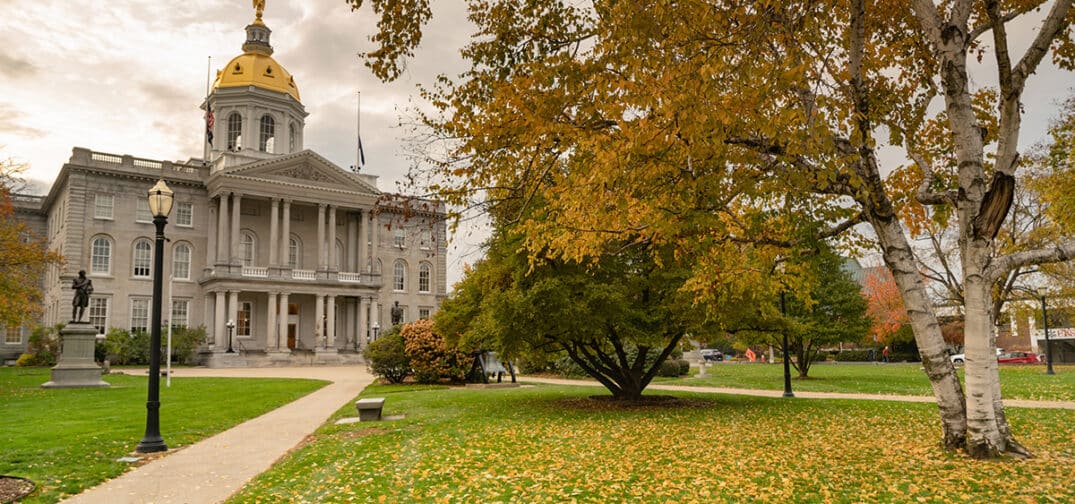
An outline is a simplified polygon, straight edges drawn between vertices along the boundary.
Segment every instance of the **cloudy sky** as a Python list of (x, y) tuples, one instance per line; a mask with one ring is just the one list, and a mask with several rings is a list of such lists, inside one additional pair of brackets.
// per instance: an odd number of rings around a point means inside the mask
[[(203, 116), (198, 107), (205, 94), (208, 57), (212, 57), (213, 73), (241, 52), (245, 26), (254, 18), (250, 0), (118, 0), (83, 2), (52, 0), (0, 0), (0, 90), (0, 156), (28, 164), (28, 177), (50, 184), (76, 145), (98, 151), (156, 159), (184, 160), (202, 155)], [(364, 171), (381, 176), (381, 189), (394, 191), (409, 167), (402, 146), (406, 132), (397, 126), (402, 112), (415, 105), (416, 87), (440, 73), (456, 74), (463, 68), (458, 53), (470, 34), (461, 0), (434, 1), (434, 23), (426, 30), (423, 44), (399, 82), (381, 84), (354, 55), (371, 47), (367, 39), (376, 25), (369, 8), (353, 14), (343, 0), (268, 0), (264, 20), (271, 29), (275, 59), (294, 75), (307, 110), (306, 145), (344, 168), (354, 163), (356, 91), (362, 90), (362, 132), (367, 164)], [(1024, 148), (1044, 138), (1048, 120), (1074, 83), (1071, 76), (1046, 64), (1031, 81), (1024, 102), (1026, 113), (1021, 142)], [(449, 279), (456, 280), (463, 263), (475, 261), (482, 232), (471, 230), (450, 244)], [(1011, 30), (1017, 45), (1025, 46), (1037, 24), (1032, 19)], [(990, 85), (988, 58), (975, 85)]]
[[(117, 0), (74, 3), (56, 0), (0, 0), (0, 90), (0, 156), (28, 164), (27, 178), (51, 184), (76, 145), (98, 151), (155, 159), (182, 160), (202, 156), (203, 113), (198, 107), (205, 96), (208, 58), (212, 57), (212, 74), (242, 52), (246, 26), (255, 18), (250, 0), (187, 0), (183, 1)], [(463, 66), (458, 53), (470, 34), (461, 2), (435, 2), (435, 16), (422, 46), (399, 81), (382, 84), (363, 66), (355, 53), (372, 48), (367, 37), (374, 32), (375, 22), (369, 8), (353, 13), (343, 0), (268, 0), (263, 20), (272, 30), (273, 57), (294, 75), (307, 111), (306, 146), (345, 168), (355, 163), (356, 91), (362, 91), (362, 131), (367, 173), (379, 175), (381, 190), (396, 191), (409, 166), (401, 147), (404, 130), (397, 127), (401, 113), (414, 105), (417, 84), (428, 83), (439, 73), (457, 74)], [(464, 262), (476, 261), (478, 239), (461, 237), (450, 244), (450, 280), (456, 280)]]

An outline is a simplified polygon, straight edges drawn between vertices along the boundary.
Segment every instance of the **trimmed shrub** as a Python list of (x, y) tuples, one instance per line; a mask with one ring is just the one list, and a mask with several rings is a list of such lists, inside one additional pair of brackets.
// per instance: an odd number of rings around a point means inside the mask
[(103, 343), (106, 357), (112, 365), (143, 365), (149, 362), (149, 335), (142, 331), (137, 331), (133, 334), (126, 329), (110, 328)]
[[(870, 350), (845, 350), (835, 355), (835, 361), (840, 362), (865, 362), (870, 361)], [(874, 353), (879, 357), (880, 352), (875, 351)]]
[(392, 328), (387, 334), (380, 337), (365, 347), (363, 354), (373, 373), (381, 377), (389, 383), (402, 383), (410, 373), (410, 365), (406, 354), (404, 337), (397, 328)]
[(16, 362), (17, 366), (23, 367), (38, 366), (50, 367), (56, 365), (57, 357), (60, 352), (60, 342), (58, 334), (62, 324), (50, 327), (41, 326), (34, 329), (29, 338), (27, 352), (20, 355)]
[(672, 359), (670, 358), (661, 363), (657, 375), (663, 377), (677, 377), (685, 375), (689, 372), (689, 361), (678, 359)]
[(472, 361), (467, 354), (447, 346), (445, 339), (433, 331), (433, 322), (429, 320), (419, 320), (414, 322), (403, 325), (400, 332), (404, 340), (406, 356), (409, 361), (415, 380), (420, 383), (436, 383), (444, 379), (456, 382), (464, 381)]
[[(206, 331), (203, 325), (196, 328), (184, 327), (177, 327), (172, 329), (172, 358), (173, 362), (185, 364), (193, 364), (195, 360), (198, 347), (206, 340)], [(166, 328), (162, 332), (162, 350), (166, 352)]]
[(690, 368), (690, 364), (688, 360), (683, 359), (679, 359), (676, 361), (679, 365), (680, 371), (680, 376), (685, 376), (689, 374)]

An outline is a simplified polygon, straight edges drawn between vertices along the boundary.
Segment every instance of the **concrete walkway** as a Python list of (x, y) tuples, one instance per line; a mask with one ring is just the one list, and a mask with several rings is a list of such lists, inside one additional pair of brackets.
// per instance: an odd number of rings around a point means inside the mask
[[(842, 393), (797, 391), (793, 391), (796, 398), (819, 399), (840, 399), (935, 403), (936, 399), (930, 396), (913, 396), (899, 395)], [(670, 385), (651, 383), (645, 390), (658, 390), (705, 393), (713, 393), (767, 397), (782, 397), (783, 390), (763, 390), (697, 386)], [(1005, 399), (1004, 406), (1031, 408), (1045, 408), (1075, 410), (1075, 402), (1069, 401), (1045, 401)], [(561, 379), (550, 378), (520, 377), (518, 381), (537, 383), (564, 385), (603, 387), (599, 382), (587, 380)]]
[[(175, 503), (215, 503), (223, 501), (254, 477), (269, 468), (281, 457), (326, 421), (330, 415), (353, 398), (375, 378), (362, 366), (335, 367), (308, 367), (225, 369), (183, 368), (174, 370), (173, 379), (188, 377), (272, 377), (324, 379), (332, 383), (300, 399), (204, 440), (161, 457), (71, 498), (63, 502), (112, 504), (125, 503), (152, 504)], [(167, 433), (163, 433), (167, 443)]]

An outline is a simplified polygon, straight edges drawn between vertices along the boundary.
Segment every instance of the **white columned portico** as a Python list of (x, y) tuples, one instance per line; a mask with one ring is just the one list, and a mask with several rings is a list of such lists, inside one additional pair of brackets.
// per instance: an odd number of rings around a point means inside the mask
[(268, 267), (273, 268), (278, 267), (278, 252), (281, 248), (278, 244), (279, 237), (278, 228), (279, 215), (278, 214), (278, 199), (273, 197), (270, 201), (271, 210), (270, 211), (270, 222), (269, 249), (269, 260)]
[(240, 264), (242, 260), (240, 249), (240, 235), (241, 193), (232, 193), (231, 224), (229, 232), (230, 236), (230, 242), (231, 252), (229, 258), (230, 264)]
[(265, 348), (267, 350), (273, 348), (275, 340), (275, 334), (277, 327), (276, 321), (277, 313), (277, 292), (267, 292), (266, 313), (266, 325)]
[(215, 292), (215, 299), (214, 312), (215, 316), (214, 327), (214, 342), (212, 350), (217, 351), (222, 348), (222, 344), (227, 345), (223, 342), (227, 338), (226, 329), (226, 312), (225, 291), (219, 290)]
[(315, 326), (314, 334), (317, 339), (313, 345), (315, 349), (322, 348), (323, 344), (324, 330), (324, 296), (317, 294), (315, 297), (315, 318), (314, 322)]
[[(280, 250), (279, 261), (282, 268), (290, 268), (289, 262), (290, 258), (290, 200), (285, 199), (282, 203), (283, 207), (282, 216), (282, 229), (280, 243)], [(286, 313), (286, 310), (281, 310), (281, 313)], [(287, 336), (285, 331), (284, 336)]]
[(327, 320), (327, 338), (326, 347), (330, 349), (335, 349), (336, 327), (336, 296), (332, 295), (328, 295), (326, 304)]
[(224, 263), (228, 261), (229, 253), (228, 224), (228, 193), (222, 192), (219, 196), (219, 205), (217, 235), (217, 249), (214, 264)]
[(287, 344), (289, 311), (289, 292), (281, 292), (279, 302), (279, 317), (278, 324), (279, 324), (275, 348), (279, 351), (289, 351)]
[(327, 265), (327, 269), (331, 271), (338, 271), (339, 267), (337, 254), (336, 239), (336, 221), (337, 207), (331, 205), (327, 207), (328, 215), (328, 237), (327, 250), (328, 256)]

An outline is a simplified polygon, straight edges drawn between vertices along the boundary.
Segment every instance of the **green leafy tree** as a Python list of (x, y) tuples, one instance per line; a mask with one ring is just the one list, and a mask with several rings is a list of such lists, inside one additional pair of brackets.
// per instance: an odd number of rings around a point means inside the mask
[(799, 263), (787, 268), (808, 272), (808, 277), (794, 289), (782, 288), (778, 296), (783, 300), (766, 303), (757, 312), (760, 318), (755, 322), (757, 330), (745, 330), (739, 336), (748, 344), (767, 344), (781, 349), (783, 333), (787, 333), (792, 363), (801, 378), (807, 378), (810, 367), (822, 348), (844, 342), (859, 342), (869, 333), (872, 322), (867, 313), (868, 305), (857, 284), (841, 266), (844, 260), (828, 247), (821, 245), (819, 250), (814, 253), (800, 255), (788, 262)]

